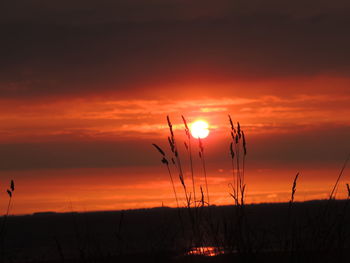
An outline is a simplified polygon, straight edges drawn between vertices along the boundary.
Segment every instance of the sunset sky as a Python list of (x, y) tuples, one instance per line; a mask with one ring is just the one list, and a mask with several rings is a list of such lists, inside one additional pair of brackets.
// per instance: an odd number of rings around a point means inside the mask
[[(204, 141), (208, 171), (209, 190), (214, 204), (231, 204), (228, 185), (232, 177), (229, 152), (230, 128), (227, 115), (240, 122), (246, 134), (248, 151), (246, 176), (247, 188), (247, 201), (256, 203), (287, 201), (295, 174), (300, 171), (296, 200), (300, 201), (327, 197), (350, 150), (350, 2), (339, 0), (332, 1), (226, 0), (166, 0), (70, 1), (12, 0), (0, 5), (0, 212), (4, 213), (7, 203), (6, 189), (11, 179), (15, 180), (16, 186), (11, 214), (21, 214), (42, 211), (55, 211), (59, 212), (121, 209), (176, 205), (166, 170), (160, 162), (160, 156), (150, 144), (156, 143), (168, 151), (166, 115), (171, 117), (179, 143), (185, 139), (181, 114), (190, 122), (200, 119), (205, 120), (210, 124), (210, 134)], [(345, 196), (345, 182), (350, 182), (350, 171), (346, 169), (338, 189), (339, 197)], [(195, 154), (195, 167), (198, 185), (203, 183), (199, 159)], [(189, 179), (189, 165), (184, 159), (185, 179)]]

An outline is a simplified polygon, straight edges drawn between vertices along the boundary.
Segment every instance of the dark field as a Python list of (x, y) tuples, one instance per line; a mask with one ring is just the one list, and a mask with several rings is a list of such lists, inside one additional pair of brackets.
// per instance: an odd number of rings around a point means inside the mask
[[(309, 262), (313, 261), (322, 262), (348, 262), (350, 247), (350, 225), (349, 200), (312, 201), (301, 203), (294, 203), (292, 207), (287, 204), (270, 204), (248, 205), (244, 206), (244, 215), (238, 220), (236, 206), (216, 207), (201, 207), (196, 210), (163, 208), (109, 212), (54, 214), (56, 213), (40, 213), (32, 215), (8, 217), (6, 232), (2, 242), (1, 262), (8, 262)], [(186, 255), (193, 246), (217, 248), (223, 254), (215, 256)], [(196, 227), (191, 222), (192, 214), (196, 214)]]

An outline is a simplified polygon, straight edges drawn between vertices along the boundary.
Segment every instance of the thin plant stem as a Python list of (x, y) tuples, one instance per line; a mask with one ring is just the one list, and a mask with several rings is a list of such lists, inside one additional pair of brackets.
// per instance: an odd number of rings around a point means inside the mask
[(199, 145), (200, 149), (200, 156), (202, 163), (203, 170), (205, 181), (206, 190), (208, 203), (208, 206), (210, 206), (210, 200), (208, 186), (207, 178), (207, 174), (205, 162), (204, 150), (202, 142), (200, 138), (198, 138)]
[(0, 234), (1, 246), (1, 258), (3, 262), (4, 254), (4, 250), (5, 234), (5, 228), (6, 224), (10, 209), (12, 198), (12, 196), (10, 196), (8, 204), (6, 213), (3, 219), (3, 222)]
[(166, 165), (168, 172), (171, 182), (174, 194), (176, 200), (177, 206), (179, 209), (179, 204), (177, 195), (173, 179), (171, 171), (169, 166), (168, 164)]
[(178, 155), (174, 156), (176, 157), (177, 164), (176, 168), (177, 167), (179, 172), (179, 176), (181, 179), (181, 183), (184, 189), (185, 196), (187, 204), (187, 206), (190, 206), (190, 200), (188, 196), (186, 184), (185, 184), (183, 172), (181, 163), (180, 159)]
[(194, 171), (193, 166), (192, 149), (190, 136), (188, 140), (189, 144), (189, 148), (188, 149), (190, 162), (191, 174), (193, 190), (194, 206), (196, 206), (196, 197), (195, 188)]
[(207, 176), (206, 167), (205, 162), (204, 153), (202, 153), (202, 160), (203, 170), (205, 178), (206, 190), (208, 202), (208, 207), (210, 204), (210, 200), (208, 187)]
[[(236, 154), (237, 172), (237, 183), (236, 181), (237, 187), (237, 197), (239, 196), (239, 192), (243, 193), (242, 192), (242, 183), (240, 169), (239, 161), (240, 159), (239, 142), (238, 137), (236, 137), (236, 142), (235, 146)], [(239, 134), (235, 135), (238, 136), (238, 135)]]
[[(234, 188), (236, 178), (235, 177), (235, 173), (234, 160), (235, 159), (231, 158), (232, 171), (233, 181), (233, 186), (232, 184), (233, 188)], [(234, 193), (238, 192), (234, 189)]]
[(331, 192), (329, 199), (331, 200), (333, 197), (335, 191), (338, 185), (340, 179), (343, 173), (350, 158), (350, 154), (349, 154), (346, 159), (340, 172), (337, 179), (335, 184)]
[(9, 215), (10, 208), (12, 199), (12, 197), (10, 197), (8, 202), (7, 209), (6, 213), (4, 217), (2, 226), (1, 231), (1, 236), (3, 236), (4, 235), (5, 227), (8, 215)]

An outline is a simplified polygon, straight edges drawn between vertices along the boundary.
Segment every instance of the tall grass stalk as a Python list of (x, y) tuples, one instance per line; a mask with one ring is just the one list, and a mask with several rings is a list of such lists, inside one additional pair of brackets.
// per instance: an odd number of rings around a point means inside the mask
[[(299, 177), (299, 171), (295, 176), (293, 182), (291, 190), (291, 195), (288, 207), (287, 220), (286, 218), (287, 223), (286, 230), (286, 234), (284, 244), (284, 251), (287, 252), (292, 252), (294, 249), (295, 244), (296, 240), (296, 234), (295, 223), (293, 219), (292, 210), (292, 206), (294, 202), (295, 195), (297, 187), (297, 181)], [(289, 255), (292, 256), (294, 255)]]
[(173, 160), (173, 163), (177, 169), (179, 174), (179, 178), (182, 186), (183, 186), (187, 207), (190, 207), (191, 200), (191, 196), (188, 194), (186, 185), (184, 175), (177, 145), (175, 138), (174, 132), (173, 131), (173, 127), (171, 122), (169, 116), (167, 116), (168, 128), (169, 126), (170, 133), (170, 137), (168, 137), (168, 141), (172, 152), (175, 158), (176, 162), (176, 164)]
[(246, 147), (246, 143), (244, 131), (242, 131), (242, 140), (243, 154), (243, 158), (242, 162), (243, 160), (242, 169), (242, 184), (245, 185), (245, 180), (244, 182), (245, 176), (245, 166), (247, 151)]
[[(257, 244), (256, 235), (252, 230), (256, 226), (250, 223), (245, 201), (246, 180), (245, 176), (247, 152), (246, 134), (242, 129), (239, 122), (234, 125), (230, 115), (231, 134), (232, 138), (229, 149), (231, 157), (232, 175), (232, 181), (228, 185), (233, 188), (231, 194), (235, 203), (232, 215), (227, 220), (218, 221), (213, 207), (210, 207), (210, 200), (205, 155), (203, 141), (198, 137), (199, 155), (203, 170), (205, 186), (197, 183), (199, 187), (197, 193), (193, 163), (192, 148), (194, 144), (192, 140), (186, 119), (182, 116), (187, 138), (184, 144), (187, 151), (191, 172), (192, 186), (186, 187), (184, 175), (172, 125), (167, 115), (168, 124), (170, 132), (168, 139), (172, 154), (171, 158), (166, 157), (164, 151), (154, 144), (154, 147), (162, 154), (162, 162), (166, 165), (178, 207), (180, 207), (175, 187), (174, 179), (169, 164), (171, 160), (179, 174), (179, 178), (184, 190), (187, 203), (188, 219), (188, 227), (184, 233), (185, 240), (189, 241), (192, 247), (216, 246), (219, 251), (223, 246), (226, 254), (226, 249), (236, 254), (238, 258), (249, 263), (248, 257), (260, 249), (281, 249), (278, 253), (282, 252), (280, 256), (294, 262), (302, 251), (314, 250), (322, 252), (336, 245), (347, 237), (347, 233), (343, 233), (346, 218), (348, 214), (348, 207), (350, 201), (346, 201), (343, 212), (340, 216), (333, 213), (329, 209), (335, 198), (338, 186), (350, 157), (348, 156), (329, 195), (329, 199), (326, 203), (326, 209), (322, 209), (323, 214), (318, 214), (311, 222), (309, 229), (299, 224), (304, 222), (297, 217), (297, 205), (294, 205), (298, 181), (300, 174), (296, 174), (293, 181), (289, 203), (286, 207), (288, 211), (283, 230), (283, 236), (272, 237), (271, 244), (266, 245), (265, 232), (261, 245)], [(303, 236), (315, 240), (309, 244), (304, 243)], [(348, 200), (350, 200), (350, 187), (347, 183)], [(191, 194), (186, 191), (192, 187), (193, 194), (191, 203)], [(339, 234), (338, 240), (334, 241), (337, 233)], [(220, 233), (221, 229), (225, 233)], [(206, 203), (209, 207), (205, 208)]]
[[(230, 144), (230, 149), (231, 163), (232, 169), (233, 183), (231, 184), (233, 193), (231, 194), (237, 206), (241, 206), (244, 205), (245, 183), (244, 184), (245, 169), (245, 165), (247, 152), (245, 135), (241, 127), (239, 122), (237, 122), (237, 129), (235, 129), (232, 119), (230, 115), (228, 115), (231, 129), (230, 131), (232, 140)], [(243, 158), (241, 155), (242, 152)]]
[[(241, 172), (241, 168), (244, 167), (245, 155), (246, 151), (245, 149), (243, 153), (242, 164), (243, 162), (242, 167), (240, 166), (241, 152), (241, 145), (240, 143), (242, 139), (242, 132), (239, 121), (238, 123), (237, 121), (237, 126), (236, 143), (237, 169), (239, 181), (239, 189), (241, 201), (241, 204), (239, 205), (243, 206), (244, 204), (244, 194), (245, 190), (244, 177), (244, 168)], [(245, 139), (244, 141), (244, 148), (245, 146)]]
[(338, 185), (346, 167), (350, 157), (350, 153), (346, 159), (341, 169), (334, 185), (330, 193), (328, 200), (325, 205), (319, 212), (319, 214), (315, 221), (317, 221), (318, 228), (314, 229), (313, 235), (313, 239), (319, 240), (318, 245), (317, 243), (316, 249), (321, 250), (327, 248), (329, 242), (329, 238), (332, 233), (335, 222), (331, 223), (336, 219), (334, 219), (335, 215), (332, 214), (331, 211), (335, 204), (333, 201), (335, 198)]
[(15, 189), (15, 185), (13, 180), (11, 180), (10, 183), (10, 188), (6, 190), (9, 197), (9, 199), (7, 207), (6, 214), (4, 215), (2, 225), (0, 234), (1, 250), (1, 259), (0, 261), (3, 262), (4, 260), (4, 250), (5, 234), (7, 219), (9, 215), (10, 211), (13, 194)]
[(199, 138), (198, 137), (199, 151), (199, 157), (200, 157), (203, 169), (204, 176), (205, 180), (205, 184), (207, 197), (207, 203), (209, 207), (210, 205), (210, 199), (208, 185), (207, 178), (207, 174), (205, 160), (204, 152), (204, 148), (202, 140)]
[(173, 191), (177, 206), (178, 209), (179, 207), (179, 203), (178, 199), (174, 182), (172, 174), (169, 166), (169, 162), (166, 156), (164, 151), (157, 145), (153, 143), (152, 145), (153, 145), (162, 156), (161, 162), (166, 166), (167, 170), (171, 183)]
[(345, 169), (350, 158), (350, 154), (349, 154), (346, 159), (339, 174), (335, 183), (334, 187), (333, 187), (329, 197), (329, 198), (331, 201), (334, 197), (335, 199), (335, 192), (341, 178), (341, 176), (342, 176)]
[(235, 208), (236, 215), (232, 228), (233, 234), (232, 232), (231, 236), (232, 243), (230, 247), (233, 251), (237, 251), (243, 256), (248, 252), (252, 250), (251, 238), (247, 219), (245, 215), (245, 191), (246, 187), (245, 182), (245, 167), (247, 151), (245, 134), (241, 128), (240, 124), (238, 121), (237, 123), (236, 129), (234, 124), (230, 115), (228, 115), (230, 126), (230, 132), (232, 141), (230, 143), (230, 151), (233, 182), (228, 185), (232, 187), (232, 192), (230, 194), (234, 200), (235, 204)]
[(294, 201), (295, 194), (296, 190), (297, 182), (299, 176), (299, 172), (298, 172), (295, 177), (293, 183), (291, 193), (291, 197), (289, 203), (289, 209), (290, 209)]
[(10, 187), (11, 188), (7, 189), (7, 193), (9, 197), (6, 213), (3, 219), (3, 222), (1, 230), (0, 235), (3, 238), (5, 230), (5, 226), (6, 226), (7, 219), (9, 215), (12, 199), (15, 188), (14, 182), (12, 179), (10, 183)]
[(195, 188), (194, 171), (193, 165), (192, 150), (191, 136), (190, 131), (187, 122), (184, 116), (182, 114), (182, 118), (185, 126), (185, 131), (187, 138), (188, 143), (186, 144), (185, 142), (185, 147), (188, 153), (190, 162), (191, 175), (193, 192), (193, 198), (194, 206), (196, 206), (196, 192)]

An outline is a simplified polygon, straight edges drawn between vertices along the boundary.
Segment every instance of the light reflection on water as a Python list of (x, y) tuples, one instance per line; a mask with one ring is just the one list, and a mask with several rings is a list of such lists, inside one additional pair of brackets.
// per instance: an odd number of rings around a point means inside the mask
[(209, 246), (206, 246), (202, 247), (194, 247), (189, 250), (186, 254), (189, 255), (199, 255), (212, 257), (210, 256), (216, 256), (224, 253), (223, 249), (216, 247)]

